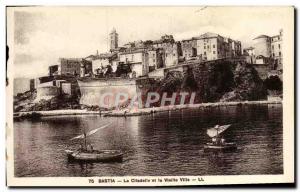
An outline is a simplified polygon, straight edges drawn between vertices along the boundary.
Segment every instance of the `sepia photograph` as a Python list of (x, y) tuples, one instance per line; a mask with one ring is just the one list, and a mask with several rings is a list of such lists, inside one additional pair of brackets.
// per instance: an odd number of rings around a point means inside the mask
[(105, 7), (101, 6), (7, 6), (6, 10), (7, 60), (6, 94), (8, 99), (7, 109), (7, 157), (6, 164), (8, 186), (156, 186), (277, 183), (294, 183), (294, 6), (260, 6), (243, 7), (199, 6), (176, 7), (142, 6)]

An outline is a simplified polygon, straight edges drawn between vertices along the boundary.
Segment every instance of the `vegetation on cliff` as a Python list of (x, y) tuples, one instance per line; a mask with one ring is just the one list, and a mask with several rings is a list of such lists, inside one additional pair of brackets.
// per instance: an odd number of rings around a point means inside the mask
[(196, 92), (195, 103), (226, 101), (262, 100), (267, 98), (267, 91), (263, 81), (259, 77), (257, 72), (251, 65), (243, 64), (234, 65), (226, 61), (213, 64), (200, 64), (191, 68), (189, 68), (182, 73), (177, 71), (171, 71), (166, 76), (159, 84), (157, 91), (160, 93), (165, 92), (169, 93), (174, 92)]

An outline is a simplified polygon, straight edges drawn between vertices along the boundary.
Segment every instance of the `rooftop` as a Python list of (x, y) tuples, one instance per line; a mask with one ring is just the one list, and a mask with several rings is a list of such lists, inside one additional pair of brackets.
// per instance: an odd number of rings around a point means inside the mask
[(255, 38), (253, 40), (261, 38), (271, 38), (269, 36), (265, 35), (260, 35)]

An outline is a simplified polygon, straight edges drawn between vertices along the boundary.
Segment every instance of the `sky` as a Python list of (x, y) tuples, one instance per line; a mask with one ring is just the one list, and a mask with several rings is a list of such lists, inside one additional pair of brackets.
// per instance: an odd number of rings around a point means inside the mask
[(112, 28), (116, 29), (119, 36), (119, 47), (128, 42), (138, 40), (157, 40), (163, 35), (168, 34), (172, 34), (177, 41), (201, 35), (206, 32), (214, 32), (226, 37), (241, 41), (244, 48), (249, 46), (253, 43), (252, 39), (259, 35), (264, 34), (271, 36), (278, 34), (280, 29), (284, 29), (284, 24), (287, 18), (284, 17), (286, 9), (270, 7), (200, 7), (28, 7), (8, 8), (8, 38), (9, 46), (13, 48), (14, 77), (23, 77), (34, 78), (48, 73), (48, 66), (58, 64), (58, 59), (62, 57), (72, 57), (80, 58), (96, 53), (97, 49), (100, 53), (108, 51), (108, 35)]

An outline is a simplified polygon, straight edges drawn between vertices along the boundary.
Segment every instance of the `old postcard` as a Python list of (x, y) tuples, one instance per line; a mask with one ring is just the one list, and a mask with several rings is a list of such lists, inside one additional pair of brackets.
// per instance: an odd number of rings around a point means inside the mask
[(6, 8), (7, 32), (7, 123), (6, 127), (7, 143), (7, 186), (172, 186), (236, 184), (294, 183), (294, 7), (236, 7), (197, 6), (181, 7), (115, 7), (87, 6), (81, 7), (19, 6)]

